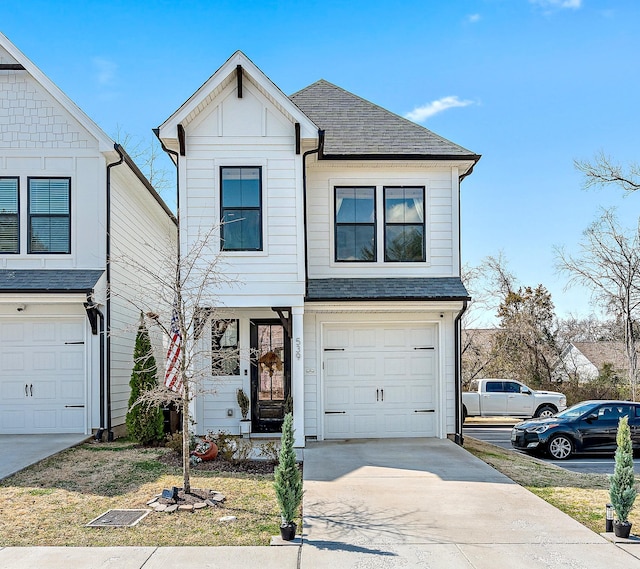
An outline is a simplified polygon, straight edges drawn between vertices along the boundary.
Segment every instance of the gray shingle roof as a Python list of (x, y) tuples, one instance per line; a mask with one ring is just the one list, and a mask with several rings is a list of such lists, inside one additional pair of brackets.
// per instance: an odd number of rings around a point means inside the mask
[(400, 156), (418, 159), (466, 159), (479, 160), (479, 156), (468, 150), (445, 139), (423, 127), (355, 95), (324, 80), (320, 80), (290, 96), (291, 100), (321, 129), (325, 130), (324, 153), (325, 158), (353, 157)]
[(345, 278), (323, 279), (309, 279), (307, 301), (367, 300), (462, 300), (469, 299), (469, 295), (460, 278), (454, 277), (445, 277), (441, 278)]
[(84, 293), (92, 290), (104, 271), (100, 270), (10, 270), (0, 270), (0, 292), (4, 293), (15, 292), (34, 293), (39, 292)]

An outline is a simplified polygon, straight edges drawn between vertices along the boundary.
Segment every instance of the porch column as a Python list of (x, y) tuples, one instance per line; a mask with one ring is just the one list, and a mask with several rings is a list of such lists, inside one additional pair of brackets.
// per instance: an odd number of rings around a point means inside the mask
[(294, 417), (293, 425), (295, 430), (295, 447), (305, 447), (304, 416), (304, 354), (303, 323), (304, 307), (301, 306), (297, 307), (293, 306), (291, 310), (292, 322), (291, 373), (291, 387), (293, 403)]

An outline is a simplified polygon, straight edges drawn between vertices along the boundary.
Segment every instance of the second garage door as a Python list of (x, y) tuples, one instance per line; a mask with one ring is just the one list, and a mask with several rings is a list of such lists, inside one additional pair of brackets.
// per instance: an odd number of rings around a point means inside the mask
[(83, 318), (37, 319), (20, 318), (0, 320), (0, 434), (83, 433), (85, 429), (85, 327)]
[(437, 361), (436, 328), (433, 324), (413, 323), (364, 325), (360, 324), (326, 324), (323, 331), (324, 405), (324, 435), (326, 439), (436, 436), (439, 412), (437, 408)]

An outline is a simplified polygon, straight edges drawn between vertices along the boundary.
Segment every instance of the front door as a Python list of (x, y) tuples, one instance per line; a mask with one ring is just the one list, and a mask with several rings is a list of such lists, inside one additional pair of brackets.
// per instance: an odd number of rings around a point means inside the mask
[(265, 433), (280, 432), (285, 413), (286, 401), (290, 394), (290, 345), (284, 328), (280, 320), (252, 320), (251, 328), (252, 370), (251, 374), (252, 428), (253, 432), (261, 432)]

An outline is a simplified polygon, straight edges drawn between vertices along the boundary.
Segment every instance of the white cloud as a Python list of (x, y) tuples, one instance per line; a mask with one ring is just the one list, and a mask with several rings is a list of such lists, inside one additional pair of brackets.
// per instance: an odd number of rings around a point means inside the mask
[(94, 57), (92, 61), (96, 71), (96, 78), (98, 83), (103, 86), (111, 85), (114, 81), (118, 67), (116, 63), (107, 59), (99, 57)]
[(477, 13), (473, 14), (471, 14), (466, 17), (466, 21), (469, 23), (476, 23), (481, 20), (481, 15)]
[(576, 10), (582, 8), (582, 0), (529, 0), (530, 3), (537, 5), (545, 9), (572, 9)]
[(470, 100), (462, 100), (455, 96), (448, 96), (431, 102), (419, 107), (414, 108), (413, 110), (405, 114), (405, 118), (415, 122), (422, 122), (431, 117), (437, 114), (445, 111), (451, 108), (460, 107), (465, 107), (474, 103)]

